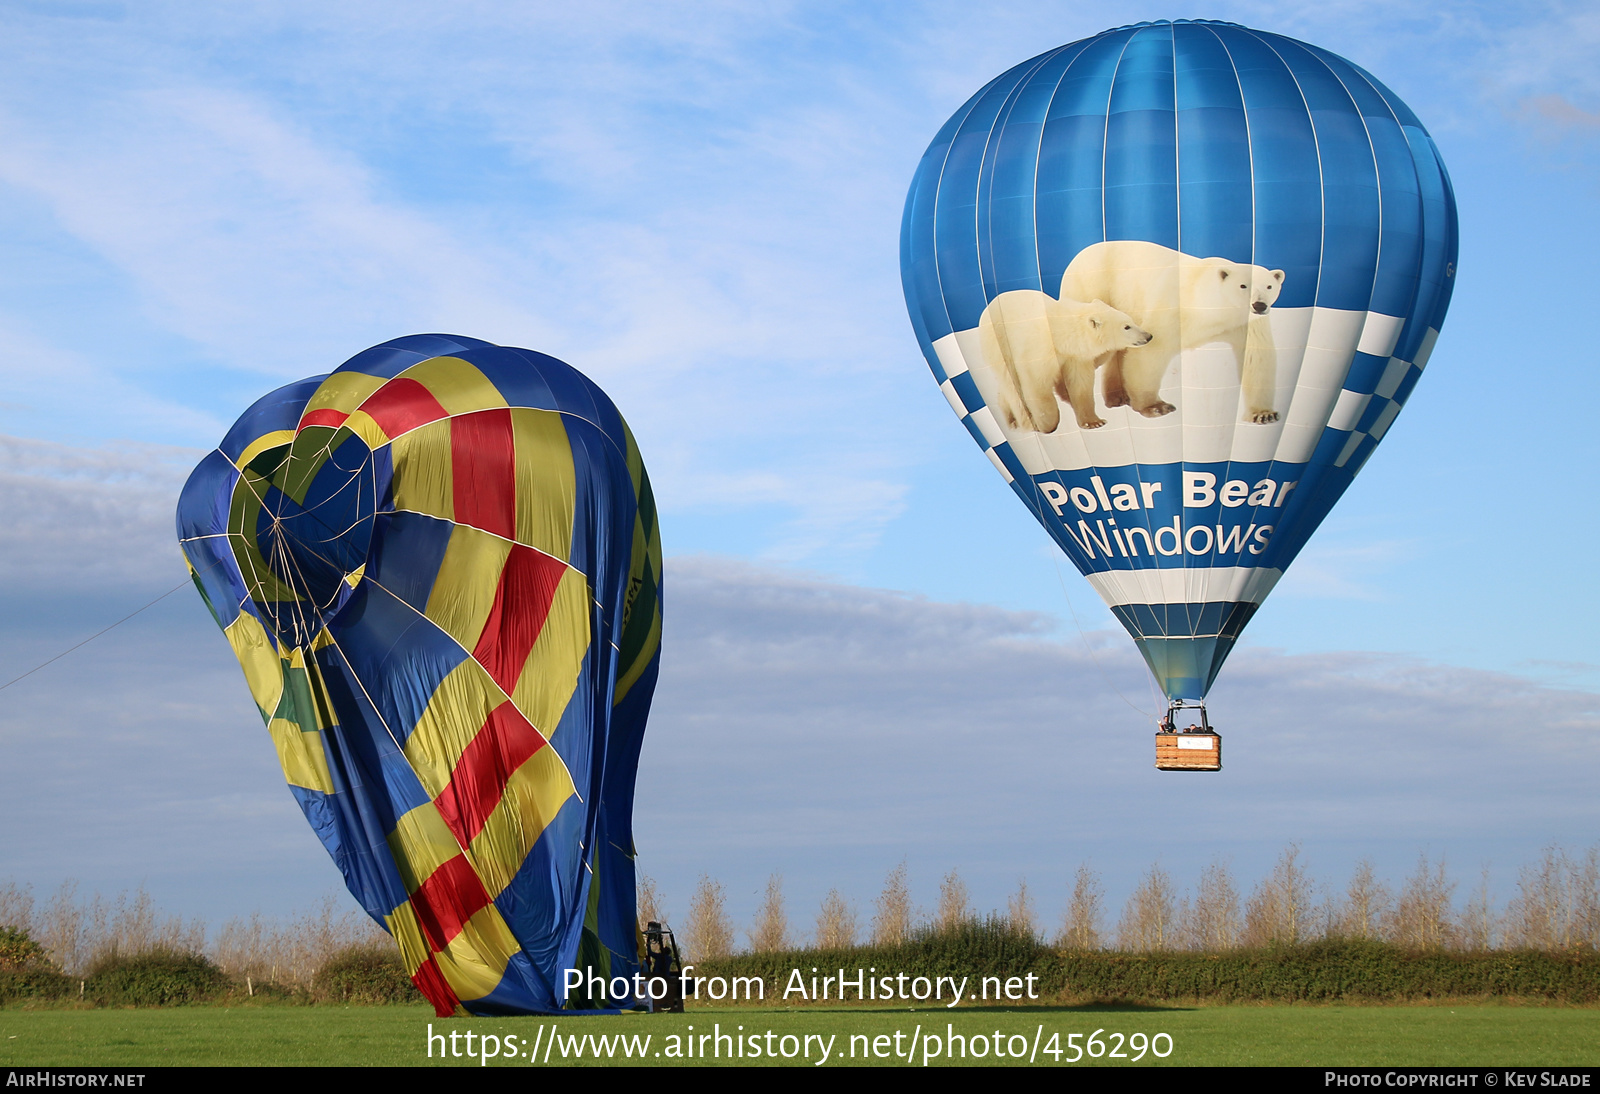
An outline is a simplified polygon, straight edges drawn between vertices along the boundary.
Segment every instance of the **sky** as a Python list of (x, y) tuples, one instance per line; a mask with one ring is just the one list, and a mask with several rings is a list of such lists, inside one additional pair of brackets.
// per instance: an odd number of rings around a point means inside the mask
[[(185, 583), (170, 513), (186, 473), (256, 396), (401, 334), (440, 330), (538, 349), (571, 362), (608, 390), (636, 432), (656, 489), (668, 562), (662, 679), (641, 765), (636, 825), (641, 865), (680, 913), (700, 873), (720, 879), (742, 923), (770, 872), (783, 873), (797, 920), (835, 886), (863, 908), (902, 859), (925, 908), (945, 871), (960, 869), (980, 906), (1000, 907), (1022, 877), (1053, 922), (1080, 861), (1102, 872), (1115, 905), (1157, 859), (1184, 885), (1219, 858), (1249, 884), (1292, 842), (1333, 888), (1366, 856), (1398, 883), (1422, 855), (1446, 858), (1464, 890), (1486, 866), (1501, 901), (1542, 847), (1600, 841), (1600, 806), (1579, 758), (1595, 746), (1600, 665), (1596, 540), (1592, 257), (1600, 240), (1600, 11), (1585, 3), (1216, 3), (1203, 12), (1142, 3), (239, 4), (0, 2), (0, 684)], [(1227, 742), (1223, 775), (1189, 780), (1150, 769), (1151, 689), (1131, 642), (974, 447), (931, 380), (907, 321), (898, 275), (899, 217), (915, 163), (940, 124), (989, 78), (1046, 49), (1142, 18), (1224, 18), (1322, 45), (1373, 71), (1427, 123), (1452, 174), (1463, 227), (1456, 297), (1419, 393), (1247, 630), (1210, 700)], [(66, 877), (109, 893), (142, 883), (171, 911), (211, 918), (306, 908), (340, 880), (289, 797), (232, 655), (192, 591), (184, 589), (0, 693), (0, 874), (46, 893)]]

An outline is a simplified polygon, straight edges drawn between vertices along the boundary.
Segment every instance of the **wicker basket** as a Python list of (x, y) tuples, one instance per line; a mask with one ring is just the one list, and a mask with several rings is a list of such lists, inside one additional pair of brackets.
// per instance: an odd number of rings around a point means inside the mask
[(1157, 732), (1155, 736), (1157, 769), (1168, 771), (1217, 771), (1221, 769), (1221, 736), (1212, 732), (1183, 732), (1167, 733)]

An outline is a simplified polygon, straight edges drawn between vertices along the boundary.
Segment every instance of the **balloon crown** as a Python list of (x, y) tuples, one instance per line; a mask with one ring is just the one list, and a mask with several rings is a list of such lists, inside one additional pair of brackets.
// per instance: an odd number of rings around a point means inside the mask
[(1246, 29), (1243, 24), (1224, 20), (1200, 19), (1180, 19), (1178, 20), (1149, 20), (1110, 28), (1103, 33), (1112, 33), (1116, 31), (1152, 26), (1183, 25), (1207, 25), (1237, 27), (1241, 29)]

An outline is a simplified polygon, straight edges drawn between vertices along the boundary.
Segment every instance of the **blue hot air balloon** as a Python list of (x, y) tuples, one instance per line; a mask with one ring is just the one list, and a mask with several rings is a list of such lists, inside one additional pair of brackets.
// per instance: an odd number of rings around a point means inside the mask
[(940, 390), (989, 460), (1130, 631), (1173, 708), (1201, 704), (1242, 629), (1390, 428), (1423, 372), (1450, 301), (1457, 251), (1457, 220), (1449, 179), (1429, 133), (1395, 94), (1358, 66), (1316, 46), (1222, 21), (1140, 22), (1061, 47), (1019, 64), (982, 88), (947, 121), (924, 154), (906, 200), (901, 245), (903, 285), (913, 325)]

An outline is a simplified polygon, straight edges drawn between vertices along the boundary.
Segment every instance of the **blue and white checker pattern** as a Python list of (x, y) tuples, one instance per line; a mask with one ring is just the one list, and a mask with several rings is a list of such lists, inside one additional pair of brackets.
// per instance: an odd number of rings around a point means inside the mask
[[(1412, 362), (1380, 354), (1359, 353), (1328, 423), (1329, 431), (1343, 434), (1333, 464), (1337, 467), (1349, 467), (1352, 475), (1358, 473), (1394, 421), (1419, 379), (1438, 336), (1438, 330), (1430, 327)], [(1381, 370), (1373, 365), (1374, 361), (1381, 363)]]
[(978, 391), (965, 360), (953, 338), (942, 339), (930, 364), (941, 391), (964, 426), (1008, 484), (1012, 484), (1019, 478), (1026, 480), (1030, 478), (1012, 451), (1009, 442), (994, 415)]

